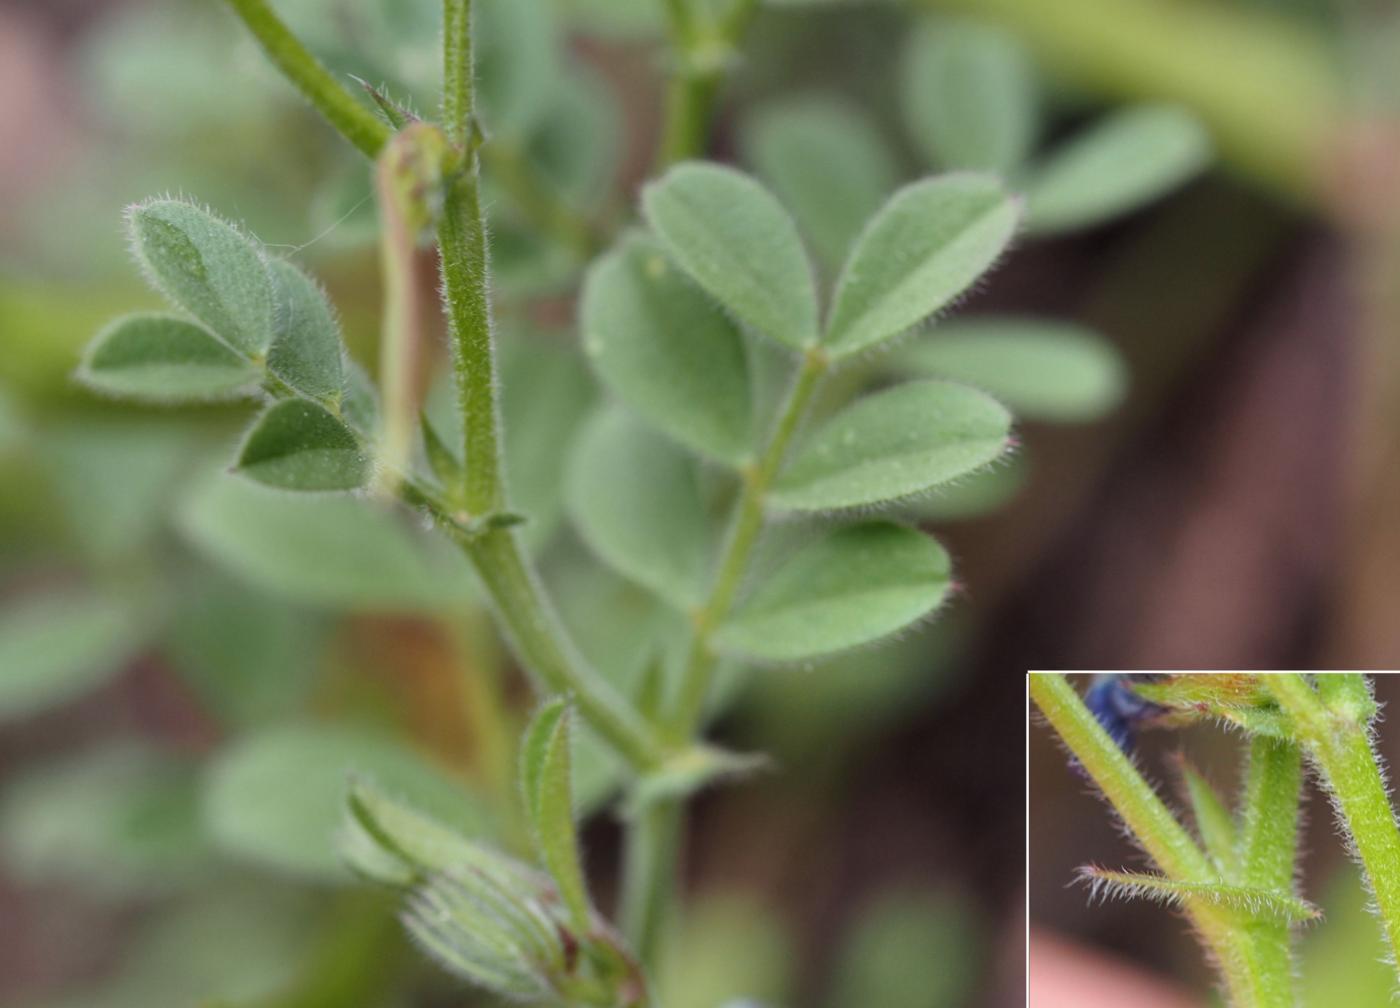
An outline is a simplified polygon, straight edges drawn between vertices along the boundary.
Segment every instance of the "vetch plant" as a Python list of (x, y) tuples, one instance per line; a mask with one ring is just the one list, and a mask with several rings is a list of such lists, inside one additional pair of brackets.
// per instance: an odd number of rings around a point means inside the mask
[[(377, 383), (347, 353), (336, 311), (316, 280), (237, 225), (188, 198), (154, 198), (131, 207), (126, 225), (137, 262), (171, 310), (123, 317), (99, 332), (77, 376), (98, 393), (159, 404), (251, 399), (258, 407), (226, 475), (201, 488), (181, 516), (187, 531), (234, 570), (325, 601), (428, 609), (445, 620), (479, 591), (542, 702), (510, 760), (512, 724), (496, 682), (471, 684), (486, 786), (466, 789), (400, 743), (354, 728), (278, 728), (231, 747), (211, 773), (205, 796), (209, 829), (226, 845), (269, 865), (330, 881), (344, 864), (401, 895), (405, 928), (434, 960), (479, 988), (537, 1004), (659, 1005), (656, 977), (677, 891), (686, 802), (697, 790), (763, 767), (762, 756), (729, 752), (706, 740), (707, 725), (754, 666), (808, 661), (883, 641), (932, 617), (953, 592), (950, 558), (934, 538), (877, 510), (919, 499), (1004, 460), (1013, 446), (1008, 406), (973, 384), (926, 376), (889, 382), (888, 350), (960, 299), (1006, 252), (1021, 225), (1022, 203), (994, 174), (964, 170), (918, 180), (881, 195), (853, 233), (839, 270), (820, 275), (788, 207), (747, 173), (698, 160), (718, 78), (756, 4), (670, 4), (682, 52), (655, 178), (641, 190), (639, 221), (612, 236), (602, 221), (580, 219), (527, 165), (509, 116), (499, 136), (478, 109), (475, 3), (442, 3), (441, 117), (429, 123), (380, 85), (353, 92), (318, 62), (264, 0), (229, 1), (276, 66), (372, 165), (384, 290)], [(579, 422), (576, 438), (530, 422), (551, 397), (574, 401), (573, 378), (513, 344), (492, 287), (488, 176), (537, 228), (578, 258), (608, 246), (586, 272), (576, 314), (585, 358), (612, 400)], [(553, 517), (515, 478), (539, 459), (522, 485), (562, 487), (562, 507), (590, 552), (652, 605), (634, 630), (636, 655), (605, 668), (559, 615), (537, 557)], [(601, 913), (583, 866), (576, 820), (620, 791), (627, 836), (616, 913)], [(395, 509), (418, 513), (471, 565), (477, 587), (396, 524)], [(426, 302), (425, 248), (436, 245), (441, 305)], [(493, 7), (527, 27), (534, 5)], [(439, 311), (451, 359), (436, 368)], [(337, 852), (321, 827), (343, 812)], [(484, 625), (453, 630), (486, 639)]]
[[(1041, 81), (1029, 54), (1015, 37), (989, 24), (969, 19), (922, 17), (910, 33), (900, 62), (897, 93), (905, 131), (927, 170), (993, 172), (1025, 200), (1022, 233), (1037, 240), (1106, 225), (1164, 197), (1200, 173), (1209, 161), (1211, 144), (1204, 128), (1186, 108), (1163, 104), (1130, 105), (1094, 121), (1046, 152), (1036, 150), (1047, 127)], [(896, 149), (861, 109), (825, 93), (779, 96), (748, 116), (740, 136), (744, 158), (789, 206), (825, 272), (835, 272), (866, 219), (899, 183), (902, 171)], [(954, 319), (881, 361), (878, 366), (900, 377), (934, 377), (966, 382), (991, 392), (1023, 418), (1063, 423), (1091, 421), (1105, 415), (1122, 399), (1127, 378), (1113, 345), (1081, 325), (1019, 315), (974, 315)]]
[[(1031, 700), (1073, 756), (1076, 766), (1096, 785), (1157, 870), (1149, 873), (1085, 867), (1078, 874), (1094, 898), (1147, 898), (1174, 906), (1187, 917), (1220, 975), (1222, 988), (1232, 1007), (1287, 1006), (1297, 1004), (1293, 930), (1320, 917), (1318, 909), (1299, 895), (1296, 880), (1300, 790), (1305, 763), (1334, 803), (1338, 827), (1362, 869), (1384, 937), (1388, 961), (1395, 964), (1400, 920), (1400, 836), (1372, 739), (1378, 708), (1365, 677), (1359, 674), (1233, 673), (1111, 675), (1097, 681), (1083, 700), (1062, 674), (1031, 674)], [(1176, 766), (1194, 830), (1171, 811), (1137, 769), (1130, 751), (1134, 731), (1143, 725), (1177, 726), (1199, 721), (1211, 722), (1244, 734), (1247, 742), (1239, 806), (1231, 809), (1183, 757)]]

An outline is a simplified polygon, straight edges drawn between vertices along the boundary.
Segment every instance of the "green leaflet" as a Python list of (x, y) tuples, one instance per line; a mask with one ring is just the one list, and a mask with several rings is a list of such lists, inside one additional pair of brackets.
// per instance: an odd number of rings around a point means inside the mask
[(644, 216), (675, 261), (726, 309), (764, 336), (796, 349), (817, 340), (818, 311), (815, 281), (795, 224), (777, 200), (753, 179), (735, 170), (710, 163), (688, 162), (673, 167), (662, 178), (647, 185), (641, 194)]
[(475, 7), (479, 43), (475, 57), (479, 89), (480, 111), (489, 133), (518, 138), (527, 135), (545, 112), (559, 82), (561, 59), (556, 21), (548, 0), (479, 0)]
[(1125, 364), (1114, 346), (1095, 332), (1078, 325), (1034, 318), (985, 316), (955, 319), (935, 327), (929, 335), (899, 350), (890, 365), (901, 372), (944, 377), (976, 386), (999, 398), (1021, 419), (1063, 423), (1092, 421), (1112, 411), (1125, 397), (1129, 378)]
[(839, 100), (811, 96), (775, 101), (756, 112), (746, 124), (741, 137), (746, 159), (792, 212), (801, 229), (825, 265), (839, 268), (858, 232), (896, 184), (899, 172), (890, 149), (867, 117)]
[(1232, 815), (1209, 782), (1183, 757), (1179, 757), (1177, 764), (1198, 833), (1206, 849), (1227, 881), (1233, 881), (1238, 877), (1239, 861), (1235, 823)]
[(559, 529), (565, 514), (565, 488), (562, 476), (579, 429), (588, 416), (597, 397), (596, 388), (580, 354), (566, 343), (516, 333), (501, 347), (500, 364), (504, 450), (510, 472), (512, 500), (519, 511), (529, 518), (521, 530), (527, 542), (537, 549), (543, 547)]
[(124, 898), (177, 889), (205, 878), (213, 865), (209, 843), (198, 814), (198, 795), (193, 768), (144, 745), (124, 741), (100, 743), (27, 768), (7, 780), (0, 812), (0, 844), (7, 873), (27, 884), (82, 886), (85, 895)]
[(1210, 158), (1211, 144), (1204, 127), (1186, 109), (1169, 105), (1144, 105), (1127, 108), (1108, 116), (1055, 151), (1032, 174), (1027, 190), (1028, 227), (1035, 232), (1056, 232), (1089, 227), (1132, 210), (1166, 194), (1202, 170)]
[(320, 657), (335, 624), (268, 592), (251, 588), (210, 568), (199, 584), (182, 588), (171, 615), (170, 628), (163, 643), (163, 655), (197, 701), (204, 713), (222, 728), (234, 732), (286, 718), (304, 709), (321, 679)]
[(655, 240), (635, 233), (591, 268), (584, 285), (580, 315), (585, 350), (594, 369), (608, 387), (651, 424), (692, 449), (731, 463), (743, 457), (752, 447), (751, 389), (748, 362), (742, 336), (717, 306), (682, 275)]
[(261, 378), (261, 371), (221, 342), (200, 325), (167, 315), (140, 314), (121, 317), (102, 329), (87, 348), (76, 376), (83, 384), (102, 393), (155, 402), (184, 402), (230, 397), (253, 392)]
[(414, 528), (403, 516), (360, 496), (289, 494), (229, 475), (216, 474), (196, 484), (176, 509), (179, 528), (198, 550), (251, 585), (281, 598), (324, 607), (396, 612), (434, 611), (461, 607), (476, 593), (467, 561), (443, 539)]
[(1315, 906), (1284, 891), (1220, 883), (1198, 883), (1174, 881), (1164, 876), (1135, 872), (1111, 871), (1091, 866), (1079, 869), (1078, 880), (1090, 886), (1090, 899), (1141, 898), (1173, 906), (1196, 900), (1258, 916), (1291, 922), (1299, 922), (1317, 919), (1321, 914)]
[(592, 930), (592, 912), (579, 856), (572, 797), (572, 710), (563, 698), (555, 698), (539, 710), (527, 728), (521, 748), (521, 769), (522, 789), (538, 856), (554, 879), (574, 927), (583, 935)]
[(307, 491), (351, 490), (363, 485), (369, 475), (369, 463), (354, 433), (324, 408), (305, 400), (290, 399), (273, 404), (256, 420), (240, 450), (236, 468), (242, 473), (259, 482), (284, 489)]
[(933, 539), (909, 528), (883, 521), (844, 527), (802, 548), (752, 594), (714, 636), (717, 647), (767, 661), (799, 660), (868, 643), (895, 632), (933, 611), (945, 599), (950, 587), (950, 564), (946, 552)]
[(364, 777), (466, 835), (490, 834), (490, 821), (476, 800), (443, 772), (393, 738), (361, 730), (328, 725), (297, 724), (271, 729), (240, 740), (218, 755), (210, 769), (204, 793), (205, 819), (214, 838), (225, 850), (244, 859), (316, 880), (347, 881), (349, 877), (337, 854), (335, 840), (343, 825), (344, 805), (352, 774)]
[(1014, 37), (992, 26), (974, 21), (936, 21), (929, 19), (914, 34), (905, 57), (901, 87), (902, 110), (909, 133), (932, 162), (945, 169), (986, 170), (1008, 176), (1024, 161), (1036, 139), (1038, 120), (1036, 85), (1028, 56)]
[(121, 671), (143, 639), (143, 628), (128, 607), (114, 600), (84, 590), (31, 595), (13, 600), (0, 610), (0, 723), (25, 718), (69, 701), (97, 687)]
[(587, 63), (576, 63), (556, 84), (548, 106), (530, 137), (527, 154), (570, 203), (585, 209), (608, 195), (622, 147), (623, 130), (617, 101), (606, 79)]
[(345, 827), (337, 834), (337, 845), (347, 866), (367, 879), (401, 887), (409, 886), (432, 873), (478, 869), (496, 874), (518, 873), (521, 885), (537, 881), (534, 873), (491, 848), (475, 841), (398, 794), (392, 793), (367, 776), (353, 776), (347, 786)]
[[(33, 443), (54, 495), (55, 508), (83, 552), (104, 564), (139, 555), (152, 549), (167, 512), (169, 496), (179, 487), (197, 452), (204, 450), (197, 432), (185, 426), (148, 418), (127, 419), (106, 414), (89, 419), (54, 422), (37, 434)], [(142, 594), (134, 584), (129, 594)]]
[(274, 334), (275, 295), (273, 282), (260, 247), (236, 228), (193, 204), (177, 200), (154, 200), (132, 206), (127, 219), (135, 253), (154, 285), (172, 301), (190, 313), (233, 348), (252, 357), (266, 353)]
[(346, 387), (342, 408), (342, 418), (366, 440), (378, 431), (378, 404), (377, 391), (363, 368), (351, 358), (345, 360)]
[(955, 479), (980, 468), (1002, 455), (1009, 446), (1011, 416), (999, 403), (978, 390), (951, 382), (921, 381), (901, 384), (859, 399), (822, 425), (802, 446), (776, 482), (770, 497), (775, 506), (801, 510), (818, 510), (874, 504), (896, 499)]
[(343, 352), (340, 329), (327, 298), (314, 281), (290, 262), (278, 259), (268, 263), (277, 294), (274, 335), (267, 359), (268, 370), (303, 396), (338, 406), (344, 393), (345, 382)]
[(586, 544), (612, 567), (682, 610), (700, 600), (710, 560), (710, 534), (694, 463), (682, 451), (615, 408), (596, 415), (584, 429), (569, 464), (566, 492), (570, 514)]
[(849, 255), (839, 280), (824, 341), (835, 358), (847, 356), (897, 335), (950, 304), (995, 262), (1011, 241), (1019, 216), (1018, 204), (991, 175), (956, 173), (914, 182), (893, 195), (868, 224)]

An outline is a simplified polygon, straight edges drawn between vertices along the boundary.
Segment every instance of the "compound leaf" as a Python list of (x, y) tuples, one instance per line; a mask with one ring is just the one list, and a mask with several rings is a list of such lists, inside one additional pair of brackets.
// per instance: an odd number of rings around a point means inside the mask
[(138, 204), (129, 211), (128, 222), (136, 254), (156, 288), (199, 320), (233, 348), (252, 357), (266, 352), (273, 336), (275, 304), (273, 283), (261, 247), (233, 226), (187, 201), (160, 199)]
[(1074, 324), (1013, 316), (956, 319), (936, 327), (929, 336), (900, 349), (893, 360), (896, 370), (947, 378), (977, 386), (1004, 402), (1019, 418), (1063, 423), (1091, 421), (1108, 413), (1123, 400), (1128, 380), (1126, 366), (1114, 346), (1092, 330)]
[(676, 166), (643, 190), (642, 204), (645, 217), (675, 261), (727, 310), (763, 335), (796, 349), (817, 339), (818, 309), (814, 277), (794, 222), (775, 197), (752, 178), (734, 169), (706, 163), (688, 162)]
[(948, 305), (990, 267), (1010, 242), (1018, 222), (1019, 205), (991, 175), (956, 173), (916, 182), (898, 191), (871, 219), (849, 256), (838, 283), (825, 341), (836, 358), (852, 354), (896, 335)]
[(77, 375), (80, 381), (99, 392), (146, 401), (175, 403), (235, 396), (253, 391), (261, 377), (260, 370), (196, 323), (166, 315), (138, 314), (119, 318), (99, 332), (87, 349)]
[(1135, 209), (1170, 192), (1203, 169), (1210, 157), (1211, 144), (1203, 125), (1183, 107), (1154, 104), (1127, 108), (1111, 115), (1056, 150), (1034, 174), (1027, 189), (1029, 229), (1039, 232), (1056, 232), (1092, 226)]
[(290, 399), (273, 404), (258, 418), (243, 444), (237, 463), (238, 470), (256, 481), (279, 488), (303, 491), (349, 490), (363, 485), (369, 473), (369, 464), (354, 433), (339, 419), (319, 405), (300, 399)]
[(770, 496), (774, 505), (801, 510), (819, 510), (873, 504), (902, 497), (956, 479), (988, 464), (1007, 450), (1012, 416), (997, 401), (973, 388), (949, 382), (921, 381), (901, 384), (860, 399), (837, 414), (812, 435), (782, 473)]
[(750, 450), (752, 433), (750, 376), (743, 338), (727, 317), (674, 266), (658, 243), (645, 235), (632, 235), (591, 270), (584, 284), (581, 311), (584, 347), (598, 376), (627, 404), (650, 423), (687, 446), (712, 457), (733, 463)]
[(716, 634), (716, 646), (761, 660), (795, 661), (868, 643), (892, 633), (929, 614), (945, 599), (950, 587), (950, 561), (939, 543), (915, 530), (883, 521), (846, 526), (803, 548), (754, 592)]
[(909, 133), (932, 162), (943, 168), (993, 171), (1006, 176), (1023, 162), (1035, 140), (1037, 129), (1036, 87), (1030, 60), (1015, 38), (994, 27), (972, 21), (928, 21), (915, 36), (906, 55), (902, 85), (903, 112)]

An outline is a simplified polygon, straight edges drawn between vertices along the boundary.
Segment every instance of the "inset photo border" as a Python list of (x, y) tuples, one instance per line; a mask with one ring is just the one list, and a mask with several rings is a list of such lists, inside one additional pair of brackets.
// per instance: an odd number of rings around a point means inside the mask
[(1400, 675), (1385, 672), (1179, 671), (1028, 672), (1027, 683), (1027, 1003), (1030, 1008), (1297, 1008), (1388, 1005), (1400, 983), (1400, 831), (1387, 785), (1387, 769), (1400, 759), (1400, 729), (1385, 722), (1386, 707), (1400, 700)]

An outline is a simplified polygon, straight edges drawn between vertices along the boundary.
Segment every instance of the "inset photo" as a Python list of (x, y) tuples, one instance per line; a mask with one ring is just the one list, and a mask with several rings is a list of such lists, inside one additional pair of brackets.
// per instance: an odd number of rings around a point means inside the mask
[(1340, 672), (1032, 672), (1028, 678), (1028, 1008), (1208, 1008), (1324, 1008), (1391, 1004), (1400, 983), (1400, 834), (1387, 782), (1400, 750), (1400, 727), (1383, 719), (1387, 704), (1400, 699), (1400, 676)]

